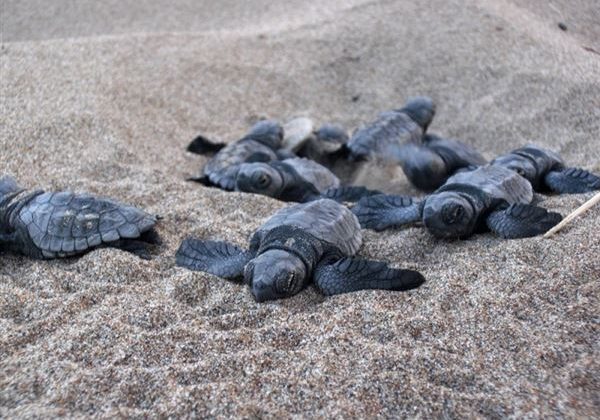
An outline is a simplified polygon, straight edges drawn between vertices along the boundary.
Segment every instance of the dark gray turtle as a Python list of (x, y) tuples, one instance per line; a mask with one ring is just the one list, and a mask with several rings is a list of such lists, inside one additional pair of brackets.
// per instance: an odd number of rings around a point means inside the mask
[(239, 140), (230, 144), (214, 143), (202, 136), (198, 136), (188, 147), (188, 151), (201, 154), (207, 154), (216, 151), (215, 155), (205, 164), (201, 176), (189, 179), (209, 186), (215, 186), (227, 190), (233, 190), (235, 186), (236, 175), (240, 164), (248, 162), (267, 162), (281, 158), (277, 153), (280, 148), (283, 137), (283, 127), (275, 121), (265, 120), (255, 124), (246, 136)]
[(369, 190), (363, 187), (340, 187), (340, 181), (330, 170), (316, 162), (303, 158), (293, 158), (280, 161), (249, 163), (241, 164), (236, 179), (236, 190), (240, 191), (260, 194), (272, 197), (283, 201), (306, 202), (326, 197), (340, 201), (356, 201), (364, 196), (371, 195), (380, 192)]
[(533, 198), (533, 191), (530, 183), (515, 172), (499, 166), (487, 165), (471, 171), (460, 172), (450, 177), (442, 187), (420, 201), (408, 197), (385, 195), (377, 195), (360, 200), (352, 210), (357, 215), (362, 227), (378, 230), (413, 223), (422, 220), (426, 228), (435, 236), (441, 238), (465, 238), (486, 227), (503, 238), (520, 238), (533, 236), (544, 233), (563, 219), (561, 215), (530, 204)]
[(27, 193), (11, 177), (1, 177), (0, 182), (0, 249), (16, 252), (35, 258), (47, 259), (77, 255), (99, 246), (119, 247), (145, 258), (149, 257), (148, 246), (159, 239), (153, 229), (157, 221), (156, 217), (136, 208), (107, 199), (97, 198), (85, 193), (81, 194), (69, 192), (46, 192), (39, 190)]
[(373, 156), (388, 160), (395, 161), (401, 146), (407, 143), (420, 143), (423, 136), (435, 113), (435, 105), (429, 97), (420, 97), (408, 101), (403, 108), (382, 113), (371, 123), (356, 131), (347, 144), (351, 157), (359, 160)]
[(183, 241), (176, 255), (177, 265), (232, 280), (244, 280), (251, 288), (255, 298), (258, 302), (288, 297), (296, 294), (312, 280), (325, 296), (366, 289), (406, 290), (417, 287), (424, 282), (423, 276), (415, 271), (390, 268), (384, 263), (353, 257), (361, 246), (362, 238), (359, 224), (355, 216), (345, 207), (327, 198), (307, 203), (298, 204), (279, 210), (254, 233), (250, 241), (249, 251), (228, 243), (187, 238)]
[(501, 166), (515, 171), (525, 178), (531, 183), (534, 190), (539, 192), (550, 191), (557, 193), (581, 193), (600, 190), (600, 177), (585, 170), (578, 168), (566, 167), (559, 155), (551, 151), (534, 145), (528, 145), (492, 160), (492, 165)]
[(486, 164), (485, 158), (470, 146), (459, 141), (442, 138), (436, 135), (426, 134), (422, 139), (422, 143), (407, 143), (398, 148), (397, 158), (405, 174), (411, 183), (418, 188), (427, 191), (434, 190), (444, 184), (449, 177), (461, 169), (472, 168)]

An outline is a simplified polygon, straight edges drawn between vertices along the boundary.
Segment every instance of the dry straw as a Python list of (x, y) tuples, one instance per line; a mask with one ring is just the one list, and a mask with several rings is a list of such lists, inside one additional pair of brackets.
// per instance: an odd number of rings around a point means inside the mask
[(572, 220), (585, 212), (595, 205), (600, 201), (600, 193), (598, 193), (566, 217), (562, 221), (547, 232), (545, 233), (544, 238), (548, 238), (560, 230)]

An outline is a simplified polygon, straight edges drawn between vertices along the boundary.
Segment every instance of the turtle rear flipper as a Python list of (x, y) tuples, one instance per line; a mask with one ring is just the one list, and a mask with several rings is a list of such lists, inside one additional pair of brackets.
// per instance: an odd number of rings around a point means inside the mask
[(596, 190), (600, 190), (600, 177), (585, 170), (578, 168), (568, 168), (558, 171), (550, 171), (544, 178), (545, 183), (550, 190), (557, 193), (582, 193)]
[(229, 191), (233, 191), (235, 188), (235, 184), (239, 168), (239, 165), (233, 165), (211, 172), (207, 175), (189, 178), (186, 180), (196, 182), (208, 187), (214, 187)]
[(181, 244), (176, 254), (176, 265), (196, 271), (201, 271), (231, 280), (240, 280), (243, 276), (245, 265), (255, 256), (252, 252), (244, 250), (232, 244), (220, 241), (208, 241), (191, 238), (186, 238)]
[(314, 283), (324, 295), (332, 295), (368, 289), (379, 289), (401, 291), (415, 288), (424, 283), (425, 279), (418, 271), (391, 268), (384, 262), (355, 258), (344, 258), (333, 263), (324, 262), (316, 268), (314, 276)]
[(217, 143), (213, 142), (202, 135), (198, 135), (187, 147), (186, 150), (192, 153), (203, 155), (213, 155), (227, 145), (224, 143)]
[(563, 218), (560, 214), (553, 212), (549, 212), (543, 208), (528, 204), (512, 204), (504, 209), (495, 211), (491, 213), (485, 221), (490, 230), (500, 236), (507, 239), (515, 239), (536, 236), (544, 233), (560, 222)]
[(357, 217), (360, 223), (361, 227), (379, 231), (387, 228), (399, 226), (419, 221), (422, 216), (422, 203), (414, 201), (411, 197), (380, 194), (361, 199), (351, 210)]
[(365, 197), (376, 195), (383, 194), (381, 191), (375, 190), (371, 190), (363, 186), (342, 186), (344, 187), (331, 188), (323, 192), (318, 198), (326, 198), (334, 200), (338, 202), (356, 202)]

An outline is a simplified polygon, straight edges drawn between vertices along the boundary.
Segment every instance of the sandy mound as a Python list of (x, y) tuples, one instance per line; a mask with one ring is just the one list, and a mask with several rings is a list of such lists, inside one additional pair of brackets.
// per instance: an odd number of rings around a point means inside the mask
[[(600, 56), (586, 48), (599, 33), (593, 26), (593, 1), (549, 7), (518, 1), (343, 1), (305, 8), (299, 0), (286, 7), (256, 0), (250, 2), (179, 2), (169, 9), (154, 1), (66, 7), (67, 2), (4, 1), (2, 19), (0, 147), (3, 173), (12, 174), (28, 187), (81, 189), (129, 202), (164, 216), (159, 229), (166, 246), (158, 258), (146, 262), (117, 250), (99, 250), (73, 260), (40, 262), (10, 255), (0, 255), (0, 416), (23, 417), (90, 414), (148, 416), (185, 415), (277, 416), (287, 414), (341, 416), (402, 415), (592, 417), (600, 415), (598, 304), (600, 269), (599, 207), (555, 238), (506, 241), (484, 234), (467, 241), (439, 242), (417, 227), (378, 234), (366, 230), (362, 255), (423, 271), (429, 282), (411, 293), (361, 292), (325, 299), (311, 288), (289, 300), (256, 305), (246, 287), (174, 267), (174, 253), (182, 238), (190, 234), (245, 244), (247, 236), (283, 203), (266, 198), (202, 188), (182, 180), (200, 169), (204, 160), (182, 151), (196, 133), (233, 141), (260, 115), (281, 119), (300, 114), (353, 127), (415, 94), (430, 94), (440, 106), (431, 131), (471, 142), (489, 158), (530, 141), (559, 151), (568, 162), (600, 173)], [(541, 197), (544, 206), (566, 214), (591, 196)], [(413, 192), (399, 171), (390, 187), (399, 192)], [(569, 25), (566, 33), (556, 26), (559, 19)]]

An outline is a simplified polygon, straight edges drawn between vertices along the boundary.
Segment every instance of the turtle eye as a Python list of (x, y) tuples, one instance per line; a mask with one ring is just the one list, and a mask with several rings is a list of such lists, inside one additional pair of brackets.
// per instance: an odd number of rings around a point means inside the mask
[(271, 177), (267, 174), (263, 172), (257, 173), (254, 178), (256, 183), (259, 187), (264, 188), (271, 184)]

